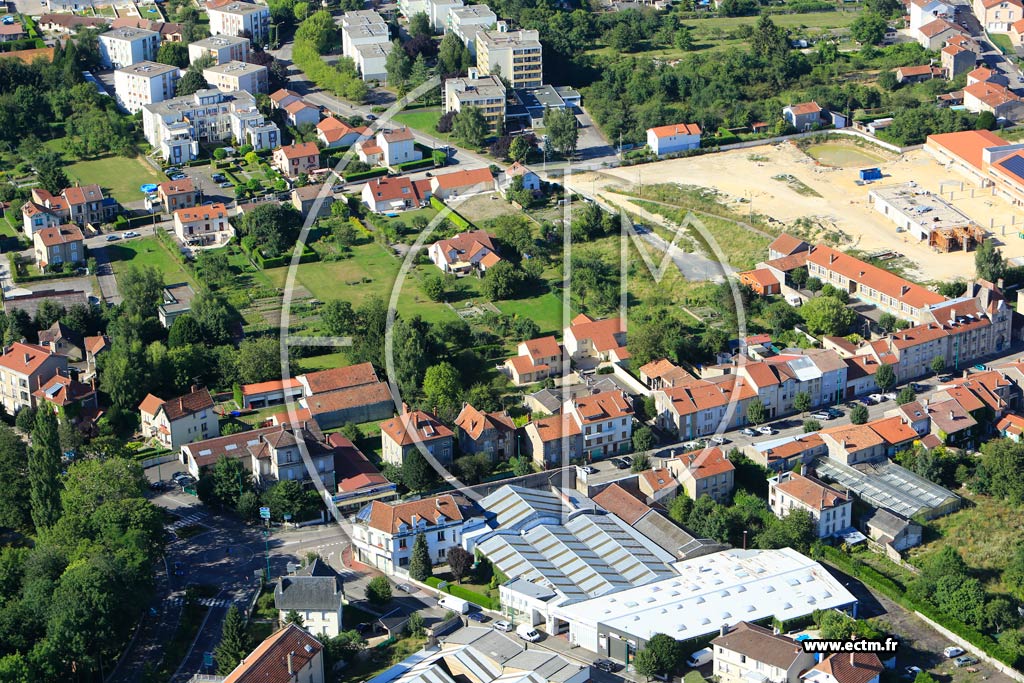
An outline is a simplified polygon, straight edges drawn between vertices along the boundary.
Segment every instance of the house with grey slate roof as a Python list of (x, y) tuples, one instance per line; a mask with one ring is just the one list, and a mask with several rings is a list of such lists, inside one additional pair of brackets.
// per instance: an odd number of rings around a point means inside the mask
[(325, 562), (316, 557), (313, 562), (292, 574), (281, 577), (275, 588), (275, 606), (279, 613), (279, 618), (283, 622), (289, 612), (296, 611), (302, 618), (302, 624), (307, 631), (313, 634), (321, 634), (327, 637), (337, 636), (342, 630), (342, 611), (345, 600), (343, 582), (339, 574)]

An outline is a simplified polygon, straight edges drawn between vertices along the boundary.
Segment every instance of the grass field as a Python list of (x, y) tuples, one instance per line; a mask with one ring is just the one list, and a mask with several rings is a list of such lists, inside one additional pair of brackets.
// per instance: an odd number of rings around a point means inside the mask
[(156, 267), (163, 275), (165, 284), (181, 282), (187, 282), (194, 284), (192, 277), (175, 257), (154, 236), (124, 241), (104, 246), (116, 274), (130, 264), (138, 266), (149, 265)]
[(526, 315), (537, 323), (540, 328), (542, 335), (551, 334), (560, 335), (563, 324), (561, 291), (547, 293), (525, 303), (521, 301), (509, 301), (499, 302), (498, 307), (504, 313), (510, 315)]
[(334, 368), (344, 366), (349, 364), (344, 352), (339, 352), (302, 358), (297, 361), (300, 372), (310, 372)]
[(952, 514), (929, 522), (929, 529), (934, 530), (934, 534), (925, 534), (926, 543), (910, 552), (915, 564), (923, 557), (938, 551), (945, 546), (952, 546), (963, 556), (968, 565), (980, 571), (989, 589), (998, 592), (1006, 591), (1000, 580), (1000, 574), (1007, 560), (1024, 541), (1024, 532), (1020, 525), (1022, 508), (994, 498), (957, 492), (966, 497), (964, 508)]
[(876, 154), (869, 150), (850, 144), (830, 142), (808, 146), (805, 150), (807, 154), (825, 166), (841, 167), (862, 166), (880, 163), (889, 160), (881, 154)]
[(401, 112), (393, 117), (395, 121), (411, 128), (433, 135), (437, 135), (436, 126), (438, 120), (442, 114), (440, 108), (432, 107), (431, 108), (415, 109)]
[(991, 33), (988, 36), (994, 46), (998, 49), (1005, 55), (1015, 55), (1015, 50), (1009, 36), (1005, 34)]
[[(131, 158), (108, 155), (97, 159), (77, 161), (73, 161), (64, 168), (69, 180), (82, 184), (98, 184), (110, 195), (122, 203), (142, 200), (144, 197), (139, 188), (142, 184), (162, 182), (167, 179), (162, 176), (140, 156)], [(45, 142), (47, 147), (64, 152), (63, 138)]]

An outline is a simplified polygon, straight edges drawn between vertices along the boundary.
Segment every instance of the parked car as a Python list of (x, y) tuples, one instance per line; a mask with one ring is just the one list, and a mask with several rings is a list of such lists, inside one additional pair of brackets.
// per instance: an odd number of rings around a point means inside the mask
[(860, 400), (864, 405), (869, 406), (875, 405), (878, 401), (870, 396), (865, 397)]
[(776, 432), (771, 426), (767, 425), (763, 425), (757, 428), (757, 433), (764, 435), (772, 435)]
[(828, 408), (826, 412), (834, 419), (842, 416), (843, 412), (836, 408)]
[(753, 429), (748, 427), (741, 430), (741, 434), (745, 436), (751, 437), (755, 437), (758, 433)]
[(223, 174), (219, 173), (215, 173), (211, 175), (211, 179), (216, 182), (222, 182), (226, 180), (226, 176)]
[(955, 667), (961, 668), (979, 663), (977, 658), (967, 655), (962, 656), (958, 657), (954, 660)]
[(135, 231), (128, 231), (124, 233), (123, 232), (123, 237), (126, 238), (132, 238), (139, 237), (140, 235), (141, 234)]
[(593, 666), (598, 669), (606, 672), (613, 673), (617, 671), (621, 668), (621, 664), (608, 659), (598, 659), (593, 662)]
[(619, 459), (621, 460), (628, 466), (632, 466), (633, 464), (633, 459), (629, 456), (623, 456)]
[(869, 398), (876, 403), (884, 402), (888, 397), (884, 394), (878, 393), (874, 393), (869, 395), (868, 399)]
[(479, 612), (471, 612), (466, 615), (467, 619), (475, 622), (482, 623), (488, 621), (489, 617)]
[(165, 173), (169, 178), (174, 175), (181, 174), (181, 170), (176, 167), (170, 167), (165, 170)]
[(950, 374), (943, 374), (938, 377), (939, 382), (948, 382), (952, 380), (952, 375)]
[(830, 412), (823, 411), (819, 411), (810, 414), (810, 418), (817, 420), (830, 420), (834, 418)]
[(493, 623), (492, 626), (493, 629), (504, 632), (511, 632), (513, 628), (512, 624), (507, 621), (503, 620), (498, 620)]
[(539, 632), (535, 630), (533, 626), (527, 623), (517, 625), (516, 630), (517, 636), (521, 639), (528, 642), (536, 642), (540, 640), (541, 636)]
[(121, 239), (122, 238), (118, 235), (114, 234), (109, 234), (111, 235), (107, 235), (106, 240), (107, 242), (117, 241)]
[(398, 584), (396, 586), (397, 590), (407, 593), (411, 593), (416, 590), (410, 585), (406, 583)]
[(587, 465), (582, 467), (583, 472), (589, 475), (594, 474), (596, 474), (598, 471), (595, 467)]
[(961, 648), (957, 646), (948, 646), (943, 651), (943, 655), (948, 658), (954, 658), (963, 655), (965, 651)]
[(710, 440), (714, 445), (719, 446), (729, 443), (729, 439), (723, 435), (714, 435)]
[(169, 176), (170, 180), (175, 181), (185, 180), (184, 179), (188, 177), (183, 173), (179, 172)]
[(618, 469), (627, 469), (631, 466), (622, 459), (616, 458), (611, 460), (612, 464)]
[(897, 393), (893, 392), (887, 392), (883, 394), (883, 396), (885, 400), (896, 400), (897, 398)]
[(922, 668), (915, 666), (906, 666), (901, 674), (901, 678), (913, 680), (916, 676), (922, 672)]
[(219, 187), (222, 188), (229, 188), (234, 187), (234, 184), (228, 181), (224, 181), (219, 183)]

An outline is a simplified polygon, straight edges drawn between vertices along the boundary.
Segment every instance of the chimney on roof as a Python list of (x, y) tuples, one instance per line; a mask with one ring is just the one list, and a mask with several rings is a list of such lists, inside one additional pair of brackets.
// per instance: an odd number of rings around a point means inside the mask
[(829, 255), (829, 262), (830, 264), (834, 262), (838, 257), (835, 253), (833, 253)]
[(955, 419), (955, 415), (953, 410), (950, 410), (949, 413), (949, 417), (950, 421), (953, 421)]
[(190, 393), (194, 393), (198, 392), (200, 388), (198, 384), (192, 384), (190, 388)]
[(294, 676), (295, 672), (294, 670), (293, 661), (294, 651), (290, 651), (287, 656), (287, 660), (288, 676)]
[(409, 407), (407, 403), (403, 401), (402, 406), (402, 414), (408, 414), (409, 410)]
[(1004, 283), (1004, 279), (999, 277), (996, 281), (996, 287), (1001, 290), (1003, 289)]
[(855, 653), (851, 651), (850, 654), (850, 664), (851, 666), (855, 666)]
[(927, 411), (929, 399), (925, 398), (921, 400), (921, 401), (923, 408)]
[(728, 630), (728, 625), (723, 623), (720, 627), (720, 636), (724, 636), (727, 634)]
[(24, 363), (27, 364), (31, 361), (31, 354), (25, 351), (24, 356)]
[(435, 498), (435, 507), (440, 510), (442, 502), (440, 498), (439, 496)]

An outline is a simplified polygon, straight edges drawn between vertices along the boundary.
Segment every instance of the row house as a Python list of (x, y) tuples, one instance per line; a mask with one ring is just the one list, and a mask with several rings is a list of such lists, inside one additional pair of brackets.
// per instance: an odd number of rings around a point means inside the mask
[(517, 348), (517, 356), (506, 359), (504, 366), (506, 372), (517, 387), (541, 381), (550, 377), (560, 377), (564, 372), (567, 365), (567, 359), (564, 348), (558, 342), (555, 337), (548, 336), (520, 342)]
[(666, 468), (692, 501), (706, 495), (719, 502), (726, 502), (732, 494), (735, 483), (735, 466), (724, 451), (716, 446), (681, 454), (667, 461)]
[(804, 652), (802, 646), (791, 638), (764, 627), (742, 621), (731, 627), (723, 627), (721, 634), (710, 642), (713, 658), (713, 673), (721, 683), (747, 683), (751, 681), (760, 681), (775, 683), (801, 683), (800, 675), (814, 665), (816, 658), (813, 653)]
[(746, 413), (749, 402), (758, 396), (757, 390), (746, 379), (732, 375), (722, 375), (711, 379), (694, 380), (683, 385), (656, 391), (654, 395), (659, 428), (677, 434), (681, 440), (689, 440), (713, 434), (717, 431), (735, 429), (746, 425)]
[(415, 450), (425, 451), (444, 468), (450, 466), (454, 458), (454, 433), (435, 416), (424, 411), (416, 410), (410, 411), (403, 403), (403, 413), (381, 424), (382, 461), (401, 467), (409, 453)]
[(67, 223), (73, 223), (81, 227), (92, 225), (96, 226), (114, 220), (118, 207), (116, 200), (106, 197), (99, 185), (91, 184), (65, 188), (55, 195), (42, 188), (32, 188), (31, 199), (22, 206), (23, 228), (27, 237), (31, 239), (36, 231), (50, 227), (55, 227)]
[(395, 504), (374, 501), (360, 510), (352, 519), (352, 541), (357, 561), (389, 574), (408, 570), (416, 538), (422, 534), (426, 540), (431, 562), (437, 564), (445, 562), (448, 553), (452, 548), (461, 547), (462, 536), (473, 525), (482, 524), (482, 519), (471, 519), (450, 493), (435, 497)]
[(516, 426), (507, 411), (493, 412), (480, 411), (468, 403), (465, 403), (455, 422), (458, 432), (458, 441), (461, 453), (468, 455), (482, 454), (488, 456), (492, 462), (506, 460), (516, 455)]
[(322, 440), (318, 429), (311, 429), (308, 422), (294, 425), (285, 421), (272, 431), (259, 435), (257, 442), (246, 445), (250, 460), (249, 468), (256, 484), (264, 487), (280, 481), (297, 481), (307, 488), (316, 488), (304, 455), (308, 457), (316, 476), (327, 491), (335, 491), (334, 464), (334, 449)]
[(564, 403), (563, 413), (572, 417), (578, 424), (582, 433), (584, 458), (592, 460), (624, 453), (632, 451), (632, 425), (634, 412), (631, 400), (623, 391), (610, 391), (572, 399)]
[(539, 469), (550, 469), (564, 466), (569, 463), (581, 460), (583, 456), (583, 440), (580, 426), (572, 415), (560, 414), (528, 422), (523, 429), (523, 437), (520, 448)]
[(38, 267), (42, 269), (53, 266), (60, 266), (67, 263), (76, 264), (84, 262), (86, 257), (85, 243), (83, 233), (77, 225), (70, 224), (54, 227), (48, 227), (34, 233), (33, 238), (34, 253)]
[(667, 359), (663, 358), (644, 364), (639, 370), (640, 380), (644, 385), (653, 390), (671, 388), (685, 383), (693, 379), (692, 375)]
[(778, 518), (784, 518), (794, 509), (804, 510), (810, 515), (816, 526), (816, 537), (827, 538), (836, 533), (852, 527), (852, 500), (850, 496), (835, 489), (812, 477), (804, 476), (797, 472), (783, 472), (768, 480), (770, 509)]

